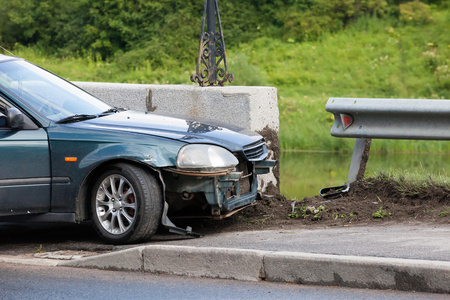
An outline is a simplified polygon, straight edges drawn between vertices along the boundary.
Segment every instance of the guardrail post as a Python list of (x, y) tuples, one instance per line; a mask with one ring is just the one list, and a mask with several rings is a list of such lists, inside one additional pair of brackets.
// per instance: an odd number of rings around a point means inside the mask
[(358, 138), (356, 139), (353, 153), (349, 171), (348, 175), (347, 184), (363, 179), (366, 168), (367, 162), (369, 158), (369, 154), (371, 143), (371, 139)]

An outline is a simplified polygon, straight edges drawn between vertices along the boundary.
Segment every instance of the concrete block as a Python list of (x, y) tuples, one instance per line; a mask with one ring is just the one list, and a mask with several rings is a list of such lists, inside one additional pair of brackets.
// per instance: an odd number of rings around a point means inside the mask
[(257, 281), (264, 277), (263, 270), (263, 258), (266, 253), (265, 251), (218, 248), (204, 248), (180, 246), (165, 246), (155, 245), (155, 246), (146, 246), (143, 252), (144, 264), (144, 271), (154, 273), (162, 273), (187, 276), (229, 279), (252, 281)]
[(417, 260), (370, 257), (362, 257), (283, 252), (269, 253), (264, 259), (264, 267), (267, 281), (299, 283), (299, 284), (334, 285), (346, 287), (382, 289), (394, 289), (410, 291), (450, 293), (450, 262), (444, 262)]
[(80, 259), (69, 261), (61, 262), (57, 265), (62, 266), (84, 268), (90, 268), (108, 270), (133, 271), (142, 271), (143, 267), (142, 251), (144, 247), (137, 247), (135, 248), (128, 249), (120, 251), (93, 256)]
[(219, 87), (201, 87), (194, 85), (159, 85), (83, 82), (73, 82), (75, 84), (111, 105), (122, 107), (127, 107), (133, 110), (144, 111), (153, 111), (157, 113), (168, 113), (213, 119), (232, 124), (254, 131), (262, 131), (266, 126), (279, 133), (279, 112), (277, 102), (277, 90), (273, 87), (247, 87), (243, 86)]
[(279, 128), (277, 99), (276, 88), (270, 87), (246, 87), (242, 86), (218, 87), (201, 87), (193, 85), (152, 85), (147, 108), (149, 111), (162, 112), (167, 112), (184, 115), (213, 119), (232, 124), (255, 131), (262, 131), (266, 126), (278, 132)]
[(152, 85), (131, 84), (111, 83), (83, 82), (72, 82), (76, 85), (109, 104), (113, 106), (122, 107), (127, 107), (132, 110), (141, 111), (147, 111), (147, 99), (149, 94), (149, 90)]

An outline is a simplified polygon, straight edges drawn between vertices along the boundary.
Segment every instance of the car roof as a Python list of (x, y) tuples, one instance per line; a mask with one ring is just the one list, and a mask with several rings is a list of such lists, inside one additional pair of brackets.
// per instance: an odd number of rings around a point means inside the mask
[(21, 59), (18, 57), (12, 56), (1, 54), (0, 55), (0, 62), (2, 62), (12, 60)]

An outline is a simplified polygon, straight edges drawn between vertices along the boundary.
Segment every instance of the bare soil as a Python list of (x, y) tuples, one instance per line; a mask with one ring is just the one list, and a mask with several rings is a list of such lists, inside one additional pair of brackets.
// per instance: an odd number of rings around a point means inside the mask
[(331, 199), (326, 199), (320, 196), (307, 197), (299, 201), (286, 199), (283, 195), (266, 196), (263, 200), (258, 201), (253, 205), (227, 219), (218, 221), (201, 221), (197, 224), (192, 224), (194, 228), (199, 227), (208, 232), (221, 231), (236, 231), (274, 229), (294, 227), (322, 227), (360, 225), (380, 223), (424, 222), (438, 224), (450, 224), (450, 188), (446, 186), (431, 185), (407, 189), (396, 181), (369, 178), (353, 183), (348, 193)]

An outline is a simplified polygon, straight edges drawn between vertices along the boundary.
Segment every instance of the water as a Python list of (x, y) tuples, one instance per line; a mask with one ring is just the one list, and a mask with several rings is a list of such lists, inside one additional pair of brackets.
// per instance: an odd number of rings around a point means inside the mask
[[(280, 171), (281, 191), (288, 199), (300, 199), (311, 196), (318, 195), (320, 188), (342, 185), (346, 183), (352, 155), (352, 153), (345, 154), (337, 153), (320, 153), (298, 152), (282, 152), (280, 158)], [(370, 156), (366, 171), (366, 176), (380, 173), (382, 171), (388, 171), (399, 170), (408, 172), (441, 175), (450, 177), (450, 172), (445, 170), (450, 166), (450, 154), (386, 154), (370, 153)]]

